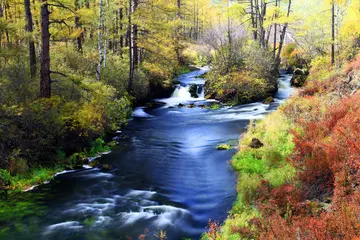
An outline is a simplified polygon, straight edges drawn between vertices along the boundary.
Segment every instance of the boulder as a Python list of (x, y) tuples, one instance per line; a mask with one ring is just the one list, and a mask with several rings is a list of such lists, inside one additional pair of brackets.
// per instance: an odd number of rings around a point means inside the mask
[(149, 109), (153, 109), (163, 107), (165, 104), (166, 106), (166, 103), (158, 101), (150, 101), (152, 102), (148, 102), (146, 105), (147, 108)]
[(259, 139), (255, 138), (253, 138), (251, 143), (250, 146), (252, 148), (257, 149), (263, 147), (264, 145)]
[(229, 144), (220, 144), (215, 148), (218, 150), (231, 150), (232, 148), (233, 147)]
[(237, 94), (237, 90), (235, 89), (225, 89), (221, 95), (217, 95), (215, 99), (218, 100), (220, 100), (222, 102), (226, 102), (230, 101), (235, 98)]
[(190, 93), (192, 98), (198, 98), (197, 91), (198, 86), (196, 84), (192, 84), (191, 86), (190, 84), (189, 91)]
[(265, 104), (269, 104), (275, 101), (273, 97), (269, 96), (271, 97), (266, 98), (263, 102)]
[(295, 87), (300, 87), (304, 86), (306, 80), (308, 75), (308, 71), (305, 69), (296, 68), (293, 73), (293, 75), (291, 81), (291, 85)]
[(112, 170), (112, 166), (109, 164), (103, 164), (100, 166), (101, 170), (107, 171)]

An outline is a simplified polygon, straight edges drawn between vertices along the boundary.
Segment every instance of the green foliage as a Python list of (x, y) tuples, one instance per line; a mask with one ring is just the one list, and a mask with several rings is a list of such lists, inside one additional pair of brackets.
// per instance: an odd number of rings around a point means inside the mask
[(294, 71), (293, 70), (297, 68), (303, 69), (301, 68), (307, 68), (310, 61), (306, 56), (305, 52), (302, 50), (300, 50), (296, 43), (291, 43), (286, 45), (285, 45), (283, 50), (281, 54), (282, 65), (285, 69)]
[(194, 61), (195, 65), (198, 66), (206, 66), (209, 62), (208, 58), (207, 57), (207, 56), (200, 55), (196, 55), (196, 57)]
[(224, 102), (232, 103), (232, 105), (252, 102), (262, 100), (272, 95), (272, 93), (276, 90), (277, 84), (274, 74), (274, 62), (271, 55), (268, 51), (261, 49), (255, 45), (251, 44), (249, 45), (242, 45), (236, 54), (234, 53), (235, 58), (232, 63), (224, 63), (224, 57), (220, 57), (223, 51), (229, 51), (227, 50), (218, 49), (220, 56), (216, 56), (212, 62), (212, 70), (207, 74), (206, 81), (206, 85), (207, 97), (218, 99)]
[[(294, 148), (293, 137), (288, 131), (293, 127), (293, 123), (285, 116), (281, 110), (276, 111), (259, 122), (254, 127), (251, 121), (248, 131), (243, 137), (240, 142), (240, 149), (238, 153), (234, 155), (231, 162), (233, 167), (239, 174), (237, 188), (238, 195), (229, 216), (222, 229), (222, 239), (242, 239), (242, 229), (247, 228), (254, 230), (254, 227), (249, 225), (251, 220), (260, 216), (259, 210), (253, 206), (258, 197), (258, 189), (261, 185), (263, 181), (268, 181), (272, 187), (277, 187), (283, 184), (293, 182), (296, 173), (294, 167), (287, 163), (286, 159), (292, 152)], [(260, 139), (264, 146), (258, 149), (254, 149), (249, 147), (253, 138)]]
[(43, 184), (45, 182), (51, 180), (56, 173), (62, 171), (63, 167), (59, 166), (55, 166), (51, 168), (31, 168), (30, 170), (25, 173), (18, 174), (11, 177), (11, 184), (10, 189), (18, 191), (19, 190), (23, 190), (35, 185)]
[(264, 79), (259, 79), (249, 72), (245, 71), (241, 72), (233, 72), (229, 74), (223, 76), (219, 75), (214, 72), (209, 73), (207, 77), (206, 90), (209, 95), (224, 102), (231, 102), (237, 104), (247, 103), (255, 101), (261, 100), (269, 96), (271, 87), (268, 82)]
[(212, 110), (217, 110), (221, 108), (221, 105), (219, 103), (215, 103), (207, 106), (205, 107)]
[(265, 173), (267, 171), (267, 167), (264, 161), (255, 157), (254, 155), (255, 154), (250, 151), (242, 152), (241, 151), (235, 155), (232, 160), (234, 169), (240, 172), (244, 173), (248, 173), (253, 174), (251, 173), (261, 174)]

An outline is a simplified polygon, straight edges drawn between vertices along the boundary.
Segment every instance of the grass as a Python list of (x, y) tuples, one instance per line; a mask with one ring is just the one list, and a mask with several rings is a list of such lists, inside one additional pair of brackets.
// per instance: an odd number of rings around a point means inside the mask
[[(229, 212), (229, 216), (222, 227), (221, 238), (227, 240), (244, 239), (236, 229), (247, 227), (250, 220), (259, 216), (259, 212), (254, 205), (257, 196), (256, 192), (262, 181), (268, 181), (272, 187), (277, 187), (285, 183), (291, 182), (295, 175), (295, 170), (291, 165), (286, 162), (286, 158), (292, 151), (294, 147), (292, 136), (288, 131), (295, 126), (286, 117), (280, 109), (259, 122), (253, 128), (253, 123), (251, 122), (248, 130), (241, 140), (239, 150), (232, 158), (231, 163), (234, 169), (238, 172), (237, 199), (233, 206), (232, 210)], [(253, 138), (259, 139), (265, 145), (257, 150), (249, 147)], [(207, 239), (204, 235), (203, 239)]]
[(56, 166), (52, 168), (39, 168), (31, 169), (28, 173), (18, 174), (14, 176), (11, 176), (10, 180), (11, 182), (10, 189), (16, 191), (20, 190), (24, 190), (32, 186), (42, 184), (47, 181), (51, 180), (56, 173), (64, 170), (64, 168), (60, 166)]
[(91, 143), (91, 148), (82, 152), (73, 154), (69, 157), (67, 159), (64, 152), (58, 151), (59, 164), (52, 167), (44, 167), (40, 166), (33, 168), (29, 168), (29, 170), (25, 172), (12, 175), (6, 170), (0, 170), (0, 179), (2, 179), (10, 182), (9, 190), (14, 191), (18, 191), (25, 190), (35, 185), (39, 185), (51, 180), (55, 174), (62, 171), (66, 168), (75, 168), (83, 165), (83, 158), (89, 157), (93, 157), (97, 155), (102, 152), (106, 152), (111, 150), (111, 146), (115, 143), (111, 142), (107, 145), (101, 138), (97, 138), (96, 140)]

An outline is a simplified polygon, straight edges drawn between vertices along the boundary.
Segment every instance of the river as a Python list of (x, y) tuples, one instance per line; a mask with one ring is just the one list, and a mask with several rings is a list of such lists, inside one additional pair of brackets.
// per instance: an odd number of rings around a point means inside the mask
[[(42, 215), (34, 213), (34, 217), (19, 220), (21, 227), (27, 229), (20, 234), (13, 234), (6, 239), (130, 239), (137, 239), (140, 234), (147, 232), (148, 239), (156, 239), (155, 234), (162, 230), (166, 231), (167, 239), (174, 240), (189, 238), (198, 239), (205, 230), (209, 219), (224, 221), (236, 197), (236, 174), (228, 163), (234, 151), (217, 151), (216, 146), (222, 143), (236, 143), (241, 133), (245, 131), (250, 119), (259, 119), (277, 108), (291, 94), (290, 81), (291, 75), (282, 75), (279, 80), (280, 86), (274, 103), (269, 104), (255, 103), (232, 107), (225, 107), (215, 110), (198, 107), (178, 107), (179, 102), (186, 105), (192, 103), (196, 105), (210, 104), (212, 102), (204, 99), (204, 79), (195, 77), (207, 71), (207, 67), (178, 77), (180, 83), (170, 98), (157, 100), (166, 104), (157, 108), (136, 108), (133, 114), (133, 118), (118, 136), (119, 148), (101, 158), (101, 163), (109, 163), (113, 170), (105, 171), (96, 168), (79, 170), (56, 176), (50, 183), (42, 185), (27, 193), (21, 193), (25, 199), (33, 195), (41, 196), (41, 200), (35, 203), (41, 206)], [(189, 91), (189, 84), (198, 84), (198, 98), (191, 98)]]

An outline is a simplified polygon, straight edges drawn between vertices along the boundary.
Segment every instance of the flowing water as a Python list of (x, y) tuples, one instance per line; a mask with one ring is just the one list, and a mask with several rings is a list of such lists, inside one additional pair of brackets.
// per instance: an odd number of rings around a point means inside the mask
[[(108, 172), (96, 168), (79, 170), (56, 176), (54, 180), (27, 193), (21, 193), (23, 198), (40, 195), (42, 200), (36, 202), (43, 214), (34, 213), (34, 217), (18, 220), (26, 234), (13, 234), (4, 239), (93, 239), (137, 239), (141, 233), (148, 230), (149, 239), (155, 239), (155, 234), (162, 230), (166, 231), (167, 239), (174, 240), (187, 238), (198, 239), (205, 230), (209, 219), (224, 221), (236, 197), (236, 176), (228, 162), (235, 151), (217, 151), (216, 146), (221, 143), (236, 142), (240, 134), (245, 131), (250, 119), (259, 119), (277, 108), (283, 100), (290, 96), (290, 75), (284, 75), (279, 79), (280, 87), (274, 103), (267, 105), (260, 103), (255, 103), (233, 107), (225, 107), (215, 110), (197, 107), (192, 108), (178, 107), (178, 103), (201, 105), (211, 102), (204, 99), (204, 79), (194, 78), (209, 70), (205, 68), (178, 77), (180, 83), (170, 98), (157, 100), (167, 105), (155, 109), (137, 108), (133, 114), (133, 118), (122, 132), (118, 134), (119, 148), (101, 158), (100, 162), (109, 164), (114, 168)], [(189, 84), (196, 84), (198, 98), (191, 98), (189, 91)]]

